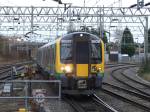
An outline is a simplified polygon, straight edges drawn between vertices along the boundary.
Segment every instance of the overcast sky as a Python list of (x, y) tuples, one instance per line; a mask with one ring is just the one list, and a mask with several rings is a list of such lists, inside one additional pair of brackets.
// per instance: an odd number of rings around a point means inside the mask
[[(121, 1), (122, 1), (122, 6), (124, 7), (128, 7), (133, 4), (137, 3), (137, 0), (67, 0), (62, 0), (63, 3), (72, 3), (73, 6), (84, 6), (84, 1), (85, 1), (85, 6), (92, 6), (90, 7), (94, 6), (92, 7), (97, 6), (104, 6), (102, 5), (106, 6), (104, 7), (111, 6), (117, 7), (121, 5)], [(52, 0), (1, 0), (0, 2), (0, 6), (58, 6), (58, 3), (57, 3)], [(145, 3), (149, 2), (149, 0), (145, 0)]]
[[(122, 7), (120, 6), (124, 7), (128, 7), (132, 5), (137, 3), (137, 0), (62, 0), (63, 3), (72, 3), (72, 6), (78, 6), (95, 7), (99, 6), (103, 7), (101, 6), (108, 7), (120, 7), (118, 6)], [(64, 6), (62, 5), (58, 5), (58, 3), (53, 1), (54, 0), (0, 0), (0, 6), (36, 6), (49, 7), (56, 6), (54, 7), (60, 6)], [(150, 2), (150, 0), (144, 0), (145, 4), (146, 3)], [(143, 39), (142, 40), (143, 42)]]

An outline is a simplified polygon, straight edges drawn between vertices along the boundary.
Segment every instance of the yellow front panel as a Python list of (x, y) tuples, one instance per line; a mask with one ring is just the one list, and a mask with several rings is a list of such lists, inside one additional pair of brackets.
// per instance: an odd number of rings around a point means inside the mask
[(88, 75), (88, 64), (77, 64), (76, 67), (76, 75), (79, 77), (87, 77)]

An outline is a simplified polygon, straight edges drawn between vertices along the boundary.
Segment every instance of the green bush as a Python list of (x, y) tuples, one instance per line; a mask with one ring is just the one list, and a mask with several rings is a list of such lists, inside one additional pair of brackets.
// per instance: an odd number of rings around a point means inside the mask
[(149, 59), (145, 62), (143, 59), (141, 66), (139, 70), (140, 73), (150, 73), (150, 58), (147, 58)]

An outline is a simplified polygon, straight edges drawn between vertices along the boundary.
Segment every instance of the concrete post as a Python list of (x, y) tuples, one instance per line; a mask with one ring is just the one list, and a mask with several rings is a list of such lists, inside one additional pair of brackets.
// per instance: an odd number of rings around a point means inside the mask
[(145, 64), (147, 62), (148, 58), (148, 17), (145, 17), (146, 23), (144, 29), (144, 58)]

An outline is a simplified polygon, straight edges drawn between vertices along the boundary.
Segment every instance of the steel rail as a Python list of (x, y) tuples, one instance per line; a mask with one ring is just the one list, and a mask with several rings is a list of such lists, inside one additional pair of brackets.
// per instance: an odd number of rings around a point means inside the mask
[(101, 99), (95, 94), (93, 94), (93, 100), (97, 102), (99, 106), (100, 105), (103, 106), (106, 110), (108, 112), (119, 112), (105, 102)]
[(69, 104), (70, 104), (73, 109), (77, 112), (86, 112), (80, 105), (71, 98), (67, 99), (69, 98), (63, 97), (64, 100)]
[(150, 85), (149, 85), (145, 83), (140, 82), (136, 80), (135, 80), (127, 75), (125, 73), (121, 72), (122, 75), (128, 79), (134, 82), (142, 85), (150, 89)]
[(11, 71), (11, 70), (10, 66), (9, 68), (6, 68), (0, 71), (0, 75), (1, 74)]
[[(106, 112), (104, 111), (111, 112), (118, 112), (118, 111), (114, 109), (114, 108), (110, 106), (96, 95), (97, 94), (92, 94), (94, 95), (89, 96), (89, 98), (85, 99), (83, 99), (87, 101), (82, 101), (82, 98), (81, 101), (78, 101), (74, 98), (70, 96), (69, 98), (69, 96), (65, 97), (62, 98), (71, 105), (73, 109), (77, 112), (88, 112), (99, 111)], [(88, 101), (89, 104), (85, 105)]]
[[(17, 67), (18, 72), (19, 71), (23, 69), (24, 67), (23, 68), (24, 65), (34, 63), (31, 61), (25, 61), (25, 62), (13, 64), (8, 65), (4, 66), (1, 67), (4, 69), (8, 69), (0, 72), (1, 76), (3, 77), (0, 77), (0, 80), (10, 80), (11, 78), (11, 74), (10, 73), (12, 69), (11, 67), (13, 66)], [(14, 75), (14, 77), (15, 79), (19, 77), (20, 76)], [(4, 74), (5, 73), (9, 73), (8, 74), (4, 76), (1, 75)]]
[(121, 66), (131, 65), (135, 65), (137, 64), (127, 63), (119, 63), (115, 64), (106, 64), (105, 68), (106, 66), (106, 70), (107, 68), (111, 68)]
[(139, 107), (141, 109), (148, 111), (150, 111), (150, 107), (143, 104), (141, 104), (135, 101), (128, 98), (126, 98), (122, 96), (119, 94), (113, 92), (109, 90), (102, 88), (102, 91), (107, 94), (110, 95), (111, 95), (117, 98), (129, 103)]
[(116, 72), (118, 70), (127, 68), (132, 67), (136, 67), (134, 66), (127, 66), (125, 67), (120, 67), (116, 69), (111, 72), (111, 76), (116, 80), (121, 83), (125, 85), (138, 91), (138, 92), (142, 92), (141, 93), (146, 95), (149, 96), (150, 96), (150, 94), (141, 90), (142, 89), (139, 89), (127, 83), (121, 79), (119, 78), (115, 75), (114, 76), (114, 72)]
[[(109, 83), (103, 82), (103, 85), (105, 85), (119, 90), (126, 92), (130, 94), (135, 95), (138, 97), (148, 101), (150, 101), (150, 96), (145, 95), (131, 90), (117, 86), (118, 85), (114, 85)], [(104, 88), (105, 87), (103, 87), (103, 88)]]

